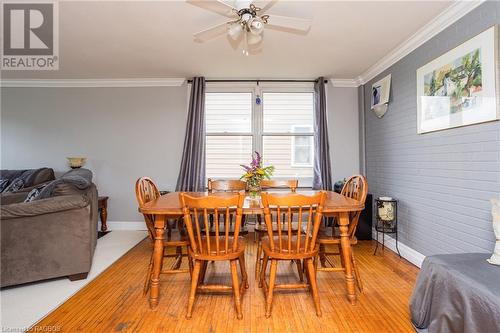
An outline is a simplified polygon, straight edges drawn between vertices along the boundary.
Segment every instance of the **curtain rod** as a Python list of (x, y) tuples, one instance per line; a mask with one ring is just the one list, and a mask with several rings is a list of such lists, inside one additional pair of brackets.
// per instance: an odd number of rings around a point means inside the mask
[[(252, 79), (246, 80), (230, 79), (226, 80), (222, 79), (213, 79), (211, 80), (206, 80), (204, 81), (208, 83), (213, 82), (231, 83), (229, 82), (254, 82), (258, 84), (260, 82), (272, 82), (291, 83), (295, 82), (298, 83), (315, 83), (319, 80), (287, 80), (259, 79)], [(188, 79), (186, 83), (192, 83), (192, 79)], [(328, 80), (324, 80), (324, 83), (328, 83)]]

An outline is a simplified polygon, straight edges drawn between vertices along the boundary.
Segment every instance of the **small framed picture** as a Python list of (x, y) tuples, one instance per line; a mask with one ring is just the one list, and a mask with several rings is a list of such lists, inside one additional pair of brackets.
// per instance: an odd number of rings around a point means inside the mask
[(375, 109), (377, 107), (388, 103), (390, 94), (391, 73), (382, 79), (376, 82), (372, 86), (371, 105), (371, 109)]
[(500, 119), (498, 104), (498, 29), (495, 25), (423, 66), (417, 70), (417, 130), (419, 134)]

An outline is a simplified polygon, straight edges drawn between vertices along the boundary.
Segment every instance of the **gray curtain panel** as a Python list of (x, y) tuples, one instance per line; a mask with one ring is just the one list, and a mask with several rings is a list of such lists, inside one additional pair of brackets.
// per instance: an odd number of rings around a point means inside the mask
[(324, 77), (319, 77), (315, 83), (314, 88), (315, 93), (314, 100), (314, 166), (313, 189), (318, 190), (333, 190), (330, 159), (328, 135), (327, 119), (326, 93), (325, 88)]
[(176, 187), (176, 191), (205, 191), (205, 88), (206, 86), (204, 77), (195, 77), (192, 81), (188, 114), (182, 159)]

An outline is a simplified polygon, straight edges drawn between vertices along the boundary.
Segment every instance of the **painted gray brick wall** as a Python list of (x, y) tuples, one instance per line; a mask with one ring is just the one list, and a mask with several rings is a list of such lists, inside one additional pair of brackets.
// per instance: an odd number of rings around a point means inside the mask
[[(491, 252), (494, 244), (489, 198), (500, 196), (500, 121), (491, 122), (418, 135), (417, 124), (416, 69), (495, 24), (500, 24), (500, 2), (486, 2), (440, 33), (364, 86), (365, 103), (366, 167), (370, 190), (375, 196), (388, 195), (399, 199), (399, 220), (400, 226), (399, 241), (425, 255), (441, 253), (479, 252)], [(392, 89), (389, 110), (382, 119), (377, 119), (370, 109), (371, 84), (390, 73), (392, 76)]]

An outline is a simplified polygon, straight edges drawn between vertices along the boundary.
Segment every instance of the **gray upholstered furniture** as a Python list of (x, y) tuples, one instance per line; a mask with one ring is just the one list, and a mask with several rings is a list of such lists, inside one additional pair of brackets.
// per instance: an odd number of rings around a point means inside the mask
[[(53, 169), (44, 167), (45, 168), (34, 169), (12, 170), (0, 170), (0, 192), (4, 193), (8, 191), (9, 193), (18, 192), (28, 192), (41, 184), (54, 180), (55, 178)], [(8, 187), (12, 187), (12, 183), (19, 181), (21, 188), (13, 191)]]
[(410, 302), (410, 307), (412, 322), (418, 332), (438, 333), (487, 332), (500, 332), (500, 266), (491, 265), (486, 260), (491, 254), (477, 253), (466, 253), (429, 256), (425, 259), (418, 277)]
[(50, 198), (23, 203), (28, 193), (24, 191), (1, 195), (0, 217), (1, 229), (1, 287), (9, 286), (47, 279), (67, 276), (71, 279), (78, 279), (85, 278), (91, 268), (92, 260), (97, 239), (97, 222), (98, 218), (97, 205), (97, 188), (89, 181), (90, 186), (84, 189), (80, 189), (66, 182), (58, 181)]

